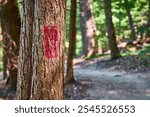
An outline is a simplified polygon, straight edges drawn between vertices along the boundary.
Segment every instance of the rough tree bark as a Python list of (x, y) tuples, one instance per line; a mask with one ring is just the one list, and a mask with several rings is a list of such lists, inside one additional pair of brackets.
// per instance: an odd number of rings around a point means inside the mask
[(5, 58), (7, 55), (8, 59), (8, 63), (7, 63), (9, 67), (9, 76), (11, 87), (14, 89), (16, 89), (17, 77), (17, 65), (19, 50), (19, 45), (20, 29), (20, 18), (19, 11), (18, 7), (17, 0), (2, 0), (1, 2), (0, 0), (1, 12), (1, 20), (3, 35), (3, 39), (7, 44), (6, 46), (4, 42), (4, 45), (5, 47), (8, 46), (5, 52), (6, 52), (4, 56)]
[(32, 47), (33, 31), (34, 13), (34, 0), (23, 0), (23, 16), (21, 28), (20, 43), (19, 61), (18, 66), (18, 71), (17, 88), (17, 99), (23, 100), (27, 100), (30, 99), (31, 90), (32, 72)]
[(32, 86), (31, 89), (31, 99), (56, 99), (63, 99), (64, 95), (63, 91), (64, 77), (64, 45), (66, 29), (64, 28), (66, 27), (65, 22), (66, 1), (64, 0), (35, 0), (34, 21), (34, 35), (32, 48), (33, 66)]
[(95, 52), (96, 54), (98, 50), (96, 45), (97, 43), (97, 41), (95, 37), (96, 26), (95, 25), (93, 13), (92, 14), (91, 0), (80, 0), (80, 15), (81, 19), (80, 17), (81, 23), (81, 30), (82, 40), (83, 54), (86, 56), (90, 56), (95, 54)]
[(109, 41), (109, 47), (111, 51), (111, 57), (112, 59), (116, 59), (116, 58), (120, 57), (120, 53), (118, 48), (117, 45), (116, 36), (114, 26), (112, 19), (111, 3), (111, 0), (104, 0), (105, 15), (106, 19), (106, 36), (108, 37)]
[(75, 82), (74, 78), (73, 65), (73, 58), (75, 54), (75, 50), (76, 36), (76, 0), (71, 0), (71, 4), (70, 19), (70, 28), (69, 41), (68, 56), (67, 61), (67, 65), (66, 78), (65, 83), (70, 83)]
[(133, 19), (131, 14), (130, 11), (128, 0), (124, 0), (125, 4), (125, 9), (126, 9), (129, 21), (130, 27), (131, 32), (132, 40), (136, 40), (136, 32), (135, 32)]

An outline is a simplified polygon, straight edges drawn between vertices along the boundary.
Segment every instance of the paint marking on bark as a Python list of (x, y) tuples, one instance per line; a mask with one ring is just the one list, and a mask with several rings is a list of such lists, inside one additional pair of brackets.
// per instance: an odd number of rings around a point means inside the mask
[(58, 54), (58, 28), (55, 26), (44, 26), (44, 47), (45, 57), (48, 58), (57, 58)]

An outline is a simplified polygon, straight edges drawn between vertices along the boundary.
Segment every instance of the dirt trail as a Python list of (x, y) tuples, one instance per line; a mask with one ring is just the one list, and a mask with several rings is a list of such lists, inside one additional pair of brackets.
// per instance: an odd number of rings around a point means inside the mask
[[(108, 100), (106, 99), (112, 100), (110, 99), (117, 100), (142, 100), (149, 100), (150, 98), (150, 74), (148, 73), (143, 74), (141, 73), (136, 73), (134, 74), (128, 73), (124, 71), (120, 72), (120, 71), (113, 70), (110, 68), (100, 69), (96, 69), (91, 66), (92, 67), (85, 67), (83, 68), (78, 65), (76, 65), (74, 69), (75, 78), (77, 82), (78, 83), (67, 85), (65, 89), (65, 95), (66, 99), (97, 99), (97, 100), (101, 99)], [(9, 99), (13, 99), (15, 95), (15, 92), (11, 91), (9, 88), (1, 87), (3, 85), (0, 85), (0, 99), (2, 98)], [(1, 73), (0, 75), (1, 77)]]
[(86, 99), (108, 99), (121, 100), (119, 99), (129, 100), (144, 99), (142, 100), (149, 99), (150, 99), (150, 74), (140, 74), (142, 73), (130, 74), (129, 73), (122, 71), (122, 72), (109, 69), (93, 70), (86, 68), (81, 68), (80, 66), (76, 66), (75, 69), (75, 77), (78, 82), (83, 81), (81, 80), (89, 81), (89, 86), (86, 90), (86, 92), (88, 96)]

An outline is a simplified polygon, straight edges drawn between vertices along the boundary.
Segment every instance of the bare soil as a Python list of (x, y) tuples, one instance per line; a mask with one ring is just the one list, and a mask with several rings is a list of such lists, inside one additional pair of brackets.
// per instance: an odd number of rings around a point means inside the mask
[[(77, 82), (76, 84), (71, 84), (65, 88), (65, 95), (67, 99), (82, 99), (103, 100), (149, 100), (150, 98), (150, 72), (149, 74), (150, 69), (148, 60), (144, 60), (142, 61), (137, 57), (133, 57), (127, 58), (126, 57), (116, 60), (103, 59), (103, 58), (86, 61), (83, 61), (75, 66), (74, 69), (75, 78)], [(144, 66), (144, 63), (146, 63), (146, 66)]]
[(135, 74), (124, 72), (126, 71), (119, 72), (121, 71), (116, 71), (109, 69), (96, 70), (92, 69), (83, 69), (79, 67), (77, 68), (76, 66), (75, 71), (75, 75), (76, 81), (80, 82), (81, 81), (86, 82), (88, 86), (85, 88), (87, 88), (84, 92), (88, 96), (82, 98), (85, 99), (94, 99), (101, 100), (99, 99), (108, 100), (149, 100), (150, 98), (150, 74), (146, 73), (147, 74), (137, 73), (133, 73)]

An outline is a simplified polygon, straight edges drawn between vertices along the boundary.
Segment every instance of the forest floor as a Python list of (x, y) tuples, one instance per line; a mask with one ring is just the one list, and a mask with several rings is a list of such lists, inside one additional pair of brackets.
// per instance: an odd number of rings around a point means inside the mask
[[(123, 57), (119, 59), (115, 60), (110, 60), (107, 58), (100, 57), (95, 59), (89, 60), (76, 59), (74, 60), (75, 62), (74, 71), (76, 83), (72, 84), (65, 85), (65, 99), (82, 100), (92, 99), (95, 100), (95, 99), (100, 100), (145, 100), (150, 99), (150, 72), (149, 74), (150, 66), (150, 58), (146, 59), (141, 59), (137, 56), (129, 56), (127, 57)], [(0, 80), (0, 99), (15, 99), (15, 92), (5, 85), (6, 80)], [(2, 74), (0, 74), (0, 78), (2, 78)], [(76, 61), (80, 61), (79, 63)]]
[(10, 88), (10, 86), (6, 85), (6, 80), (3, 80), (3, 75), (1, 71), (0, 74), (0, 100), (4, 100), (3, 99), (7, 100), (11, 100), (15, 98), (15, 91)]
[(67, 99), (80, 99), (107, 100), (149, 100), (150, 98), (150, 72), (149, 74), (150, 67), (148, 64), (150, 60), (150, 59), (142, 59), (142, 60), (137, 56), (131, 56), (127, 57), (123, 57), (117, 60), (112, 60), (100, 58), (101, 59), (95, 59), (82, 62), (76, 65), (75, 64), (74, 70), (75, 78), (77, 82), (78, 83), (72, 84), (70, 84), (66, 86), (65, 93)]

